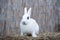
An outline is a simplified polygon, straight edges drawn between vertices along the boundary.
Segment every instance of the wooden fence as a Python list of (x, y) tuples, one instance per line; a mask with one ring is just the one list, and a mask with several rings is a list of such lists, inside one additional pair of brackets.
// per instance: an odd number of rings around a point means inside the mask
[(58, 27), (55, 25), (60, 25), (60, 1), (56, 0), (0, 0), (0, 32), (2, 36), (3, 34), (6, 35), (4, 34), (9, 35), (16, 35), (14, 34), (19, 35), (20, 35), (20, 25), (19, 27), (21, 19), (23, 14), (24, 14), (24, 7), (30, 8), (31, 6), (32, 8), (32, 13), (31, 17), (35, 19), (39, 25), (40, 29), (40, 33), (43, 32), (54, 32), (58, 30), (59, 26)]

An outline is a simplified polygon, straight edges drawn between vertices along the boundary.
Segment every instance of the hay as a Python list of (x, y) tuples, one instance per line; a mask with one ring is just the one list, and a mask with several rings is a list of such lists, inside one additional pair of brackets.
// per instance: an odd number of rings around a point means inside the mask
[(40, 34), (39, 35), (39, 36), (35, 38), (34, 38), (30, 36), (4, 36), (0, 37), (0, 40), (60, 40), (60, 33), (42, 33)]

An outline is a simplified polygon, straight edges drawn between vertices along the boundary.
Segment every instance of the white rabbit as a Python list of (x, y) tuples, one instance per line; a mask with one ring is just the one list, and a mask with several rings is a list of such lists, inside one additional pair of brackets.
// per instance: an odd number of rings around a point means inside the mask
[(27, 12), (27, 7), (25, 7), (24, 10), (24, 14), (20, 23), (21, 35), (22, 36), (24, 35), (22, 34), (27, 34), (28, 33), (32, 35), (32, 37), (37, 37), (37, 35), (39, 32), (39, 26), (36, 21), (32, 18), (30, 18), (31, 14), (31, 9), (30, 7), (28, 11)]

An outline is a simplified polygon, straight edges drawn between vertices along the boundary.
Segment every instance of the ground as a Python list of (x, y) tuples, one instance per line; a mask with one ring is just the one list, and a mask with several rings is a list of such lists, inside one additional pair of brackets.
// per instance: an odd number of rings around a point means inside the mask
[(42, 33), (37, 36), (39, 37), (34, 38), (30, 36), (18, 36), (12, 37), (14, 36), (8, 36), (0, 37), (0, 40), (60, 40), (60, 33), (51, 33), (47, 32), (49, 33)]

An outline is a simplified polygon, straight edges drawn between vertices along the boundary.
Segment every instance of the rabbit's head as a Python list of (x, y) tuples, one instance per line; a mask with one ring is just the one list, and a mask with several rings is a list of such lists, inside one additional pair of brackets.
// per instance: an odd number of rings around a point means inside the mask
[(22, 22), (24, 25), (28, 24), (28, 23), (30, 19), (31, 13), (31, 9), (30, 7), (28, 11), (27, 12), (27, 7), (25, 7), (24, 10), (24, 14), (22, 18)]

